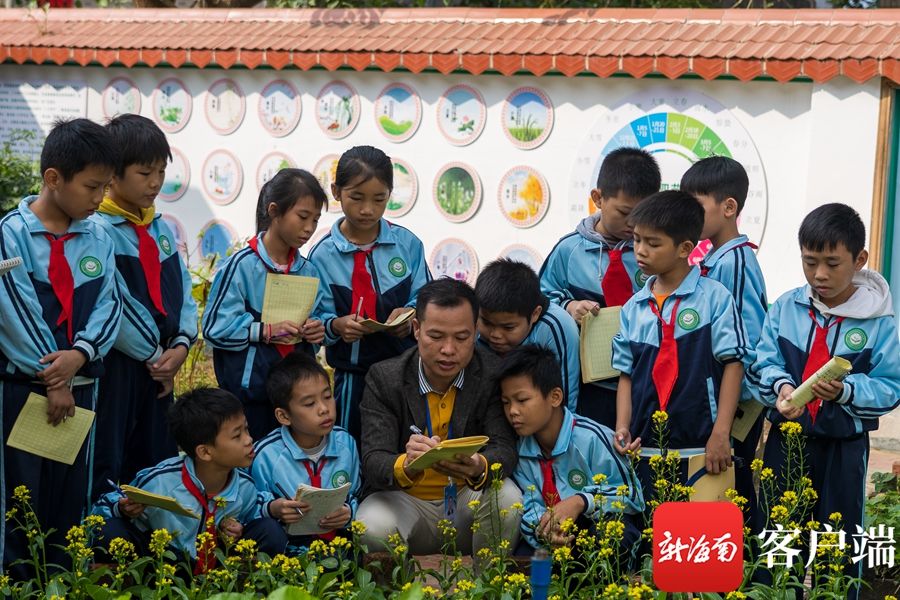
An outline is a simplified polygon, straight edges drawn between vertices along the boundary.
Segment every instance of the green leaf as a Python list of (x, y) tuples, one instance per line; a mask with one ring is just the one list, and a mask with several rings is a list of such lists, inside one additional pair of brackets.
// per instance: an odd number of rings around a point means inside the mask
[(409, 588), (405, 591), (395, 596), (395, 600), (421, 600), (424, 595), (420, 584), (416, 583)]
[(272, 592), (267, 598), (267, 600), (318, 600), (308, 592), (302, 588), (294, 586), (284, 586)]
[(228, 593), (219, 593), (209, 597), (208, 600), (253, 600), (257, 597), (251, 593), (242, 594), (244, 593), (226, 592)]

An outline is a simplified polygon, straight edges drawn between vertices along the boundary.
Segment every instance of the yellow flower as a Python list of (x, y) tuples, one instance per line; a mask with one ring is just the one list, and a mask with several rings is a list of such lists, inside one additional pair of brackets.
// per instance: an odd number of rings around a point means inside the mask
[(798, 498), (796, 493), (792, 490), (786, 490), (782, 495), (781, 499), (783, 503), (787, 505), (791, 504), (791, 505), (796, 503)]
[(833, 523), (837, 523), (841, 521), (842, 519), (842, 514), (839, 512), (834, 512), (829, 515), (828, 519)]
[(402, 544), (398, 545), (393, 549), (393, 553), (398, 556), (406, 553), (408, 549), (409, 548), (405, 545)]
[(483, 560), (490, 558), (491, 554), (491, 549), (486, 546), (479, 549), (476, 554), (476, 558)]
[(172, 540), (172, 535), (165, 529), (156, 529), (151, 535), (151, 540), (149, 546), (150, 549), (156, 558), (161, 558), (167, 547)]
[(743, 593), (738, 591), (734, 591), (728, 593), (725, 598), (725, 600), (745, 600), (747, 596)]
[(572, 531), (575, 526), (574, 520), (571, 518), (567, 518), (561, 522), (559, 526), (560, 531), (565, 535), (567, 535)]
[(617, 584), (611, 583), (605, 588), (603, 593), (603, 597), (616, 597), (620, 594), (624, 592), (623, 588)]
[(762, 469), (760, 473), (760, 482), (770, 480), (774, 478), (774, 473), (772, 469), (767, 467)]
[(474, 583), (467, 579), (462, 579), (457, 582), (456, 586), (458, 591), (464, 592), (468, 592), (472, 590), (476, 587)]
[(83, 521), (84, 525), (90, 528), (96, 528), (101, 527), (105, 525), (105, 520), (102, 516), (98, 515), (88, 515)]
[(461, 570), (463, 566), (462, 559), (458, 557), (452, 561), (451, 566), (451, 570), (456, 571), (457, 571)]
[(751, 463), (751, 469), (753, 472), (757, 472), (757, 473), (761, 471), (764, 465), (763, 461), (761, 459), (755, 458)]
[(350, 527), (352, 534), (359, 536), (365, 534), (367, 530), (366, 526), (363, 522), (354, 520), (351, 523)]
[(615, 510), (620, 511), (624, 511), (626, 505), (622, 502), (617, 500), (612, 502), (611, 501), (610, 507)]
[(612, 521), (608, 521), (605, 526), (606, 536), (613, 539), (621, 539), (624, 533), (624, 529), (625, 527), (623, 521), (614, 520)]
[(319, 556), (324, 557), (334, 554), (334, 549), (329, 547), (322, 539), (316, 539), (311, 542), (308, 548), (308, 554), (312, 559)]
[(555, 562), (563, 563), (571, 559), (571, 549), (566, 546), (562, 546), (557, 548), (553, 551), (553, 558)]
[(109, 544), (109, 552), (115, 559), (120, 564), (128, 562), (137, 558), (135, 546), (130, 542), (120, 537), (116, 537), (111, 540)]
[(616, 488), (616, 494), (623, 497), (629, 495), (629, 486), (624, 484), (622, 484)]
[(497, 462), (496, 462), (492, 464), (491, 465), (491, 470), (494, 475), (495, 475), (499, 474), (502, 468), (501, 464)]
[(515, 502), (510, 506), (510, 510), (517, 511), (524, 511), (524, 505), (520, 502)]
[(225, 498), (220, 496), (216, 496), (214, 499), (214, 502), (217, 508), (223, 508), (226, 506), (227, 502)]
[(776, 522), (782, 522), (788, 518), (789, 513), (786, 507), (782, 505), (777, 505), (772, 508), (770, 516), (771, 519)]
[(437, 589), (431, 586), (425, 586), (421, 589), (425, 598), (437, 598), (440, 593)]
[(469, 501), (467, 507), (468, 505), (469, 510), (474, 511), (480, 506), (481, 502), (477, 499), (472, 499), (474, 500)]
[(13, 493), (13, 498), (18, 502), (24, 504), (30, 502), (30, 493), (28, 488), (24, 485), (20, 485), (15, 487)]
[(818, 498), (817, 492), (812, 488), (806, 488), (801, 492), (801, 496), (804, 502), (811, 503), (815, 502)]
[(606, 475), (601, 473), (598, 473), (593, 475), (592, 480), (595, 485), (601, 485), (607, 480), (607, 476)]
[(784, 434), (789, 437), (800, 435), (802, 432), (802, 427), (799, 423), (792, 421), (785, 421), (780, 426), (780, 431)]
[(207, 551), (215, 547), (215, 539), (213, 535), (207, 531), (203, 531), (197, 535), (196, 540), (196, 548), (198, 552)]
[(536, 487), (533, 483), (526, 488), (526, 491), (532, 493), (536, 492)]
[(509, 540), (507, 539), (502, 539), (498, 544), (498, 549), (502, 551), (504, 551), (509, 550), (510, 546), (511, 545)]
[(654, 412), (652, 416), (652, 420), (654, 424), (658, 426), (662, 425), (666, 423), (668, 419), (668, 414), (664, 411), (660, 410)]

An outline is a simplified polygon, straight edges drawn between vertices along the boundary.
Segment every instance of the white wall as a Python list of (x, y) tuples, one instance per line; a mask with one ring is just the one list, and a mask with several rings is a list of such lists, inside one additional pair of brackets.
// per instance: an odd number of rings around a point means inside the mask
[[(569, 207), (583, 198), (576, 181), (586, 168), (577, 164), (579, 155), (598, 157), (610, 128), (602, 120), (617, 113), (623, 100), (637, 94), (664, 97), (703, 94), (726, 109), (716, 116), (734, 120), (735, 131), (743, 129), (752, 146), (743, 155), (760, 157), (763, 194), (756, 212), (768, 215), (759, 253), (771, 300), (803, 282), (795, 233), (804, 214), (817, 205), (835, 200), (855, 205), (867, 226), (870, 220), (879, 90), (877, 79), (861, 85), (839, 78), (827, 84), (646, 79), (576, 77), (511, 77), (367, 72), (271, 71), (73, 67), (0, 65), (0, 81), (78, 80), (87, 83), (87, 117), (102, 121), (101, 93), (112, 78), (126, 75), (142, 90), (142, 114), (152, 116), (151, 95), (157, 83), (173, 75), (184, 81), (195, 96), (192, 115), (184, 130), (169, 135), (170, 143), (188, 156), (192, 167), (190, 190), (174, 203), (159, 202), (158, 209), (182, 221), (193, 248), (198, 231), (213, 217), (229, 221), (241, 237), (253, 234), (253, 213), (257, 195), (255, 179), (259, 159), (277, 149), (292, 157), (298, 165), (310, 170), (323, 155), (341, 152), (355, 144), (373, 144), (412, 165), (419, 179), (418, 201), (410, 213), (396, 220), (421, 236), (429, 253), (437, 241), (450, 237), (463, 238), (475, 247), (482, 267), (510, 243), (528, 244), (545, 257), (559, 237), (571, 231), (578, 213)], [(555, 104), (555, 121), (547, 142), (530, 152), (514, 147), (501, 130), (501, 108), (509, 92), (520, 86), (540, 87)], [(514, 165), (530, 165), (543, 174), (551, 189), (550, 209), (542, 221), (530, 229), (516, 229), (501, 216), (497, 198), (500, 177)], [(436, 105), (441, 94), (453, 83), (473, 84), (483, 95), (488, 108), (485, 130), (472, 145), (458, 147), (447, 143), (437, 130)], [(483, 187), (482, 207), (469, 222), (455, 224), (443, 219), (432, 199), (433, 180), (440, 167), (457, 160), (477, 168)], [(423, 120), (415, 136), (403, 143), (389, 142), (376, 127), (373, 104), (382, 87), (395, 80), (411, 85), (422, 96)], [(336, 141), (325, 136), (315, 121), (315, 97), (324, 84), (337, 78), (352, 84), (360, 94), (361, 114), (357, 128), (347, 137)], [(273, 138), (263, 129), (257, 116), (258, 93), (269, 81), (281, 78), (290, 80), (302, 93), (303, 111), (298, 127), (284, 138)], [(227, 206), (217, 206), (205, 198), (200, 183), (202, 163), (211, 150), (229, 148), (243, 163), (244, 183), (238, 200)], [(240, 127), (231, 135), (218, 135), (207, 125), (202, 100), (209, 85), (222, 77), (234, 78), (247, 94), (246, 115)], [(329, 226), (338, 215), (323, 215), (322, 228)]]

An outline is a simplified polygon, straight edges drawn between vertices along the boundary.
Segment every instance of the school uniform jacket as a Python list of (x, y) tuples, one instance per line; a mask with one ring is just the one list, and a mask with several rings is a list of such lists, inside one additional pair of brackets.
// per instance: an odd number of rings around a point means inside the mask
[(158, 213), (148, 227), (148, 234), (155, 240), (159, 250), (161, 294), (165, 315), (157, 309), (150, 296), (144, 272), (139, 259), (137, 235), (128, 220), (120, 216), (98, 213), (90, 218), (107, 230), (114, 243), (116, 267), (121, 279), (123, 306), (122, 328), (113, 347), (133, 359), (144, 362), (155, 362), (163, 351), (180, 345), (188, 349), (196, 340), (198, 327), (197, 318), (197, 306), (192, 294), (192, 279), (177, 250), (174, 234)]
[[(217, 379), (221, 387), (253, 402), (266, 403), (265, 380), (270, 366), (282, 358), (273, 344), (264, 344), (261, 323), (266, 278), (268, 273), (282, 273), (268, 255), (260, 233), (257, 237), (259, 255), (249, 246), (244, 247), (223, 262), (216, 273), (202, 320), (203, 337), (213, 348), (214, 365)], [(319, 273), (312, 263), (295, 252), (288, 273), (294, 275), (319, 278)], [(321, 280), (311, 317), (316, 318), (323, 299), (323, 283)], [(302, 342), (296, 348), (312, 355), (314, 351), (312, 345)]]
[[(668, 404), (668, 447), (674, 449), (705, 448), (717, 416), (719, 391), (725, 364), (739, 360), (747, 366), (752, 362), (753, 350), (747, 344), (747, 337), (735, 304), (727, 289), (716, 281), (701, 276), (699, 269), (693, 267), (680, 285), (665, 301), (660, 313), (667, 323), (671, 321), (676, 298), (681, 300), (675, 320), (675, 328), (679, 373)], [(645, 287), (634, 295), (622, 308), (620, 330), (613, 340), (613, 366), (632, 379), (632, 416), (630, 430), (633, 438), (640, 437), (645, 448), (657, 444), (652, 425), (652, 414), (660, 408), (659, 399), (651, 376), (662, 335), (661, 324), (650, 307), (650, 302), (656, 302), (651, 291), (655, 277), (651, 276)]]
[[(336, 370), (363, 373), (374, 363), (399, 355), (415, 344), (411, 337), (401, 339), (386, 333), (369, 334), (352, 344), (344, 343), (333, 327), (333, 319), (356, 313), (357, 307), (352, 305), (352, 291), (351, 278), (354, 266), (354, 256), (358, 247), (346, 239), (339, 229), (343, 218), (335, 222), (330, 231), (309, 253), (309, 258), (320, 271), (322, 295), (321, 316), (325, 326), (326, 359)], [(377, 298), (376, 308), (377, 320), (384, 322), (392, 311), (399, 307), (414, 307), (418, 290), (431, 279), (424, 253), (423, 243), (411, 232), (400, 226), (381, 219), (376, 245), (367, 260), (367, 266)]]
[[(554, 353), (562, 369), (563, 391), (569, 409), (574, 412), (578, 402), (581, 374), (578, 327), (573, 318), (561, 306), (547, 302), (540, 317), (535, 321), (529, 333), (523, 340), (520, 345), (532, 344), (549, 349)], [(479, 344), (486, 350), (493, 353), (486, 339), (479, 336)]]
[[(805, 435), (843, 440), (878, 428), (878, 419), (900, 405), (900, 345), (888, 285), (879, 274), (864, 269), (853, 281), (860, 289), (843, 305), (830, 309), (813, 298), (808, 285), (787, 292), (776, 301), (767, 315), (753, 370), (759, 374), (762, 402), (771, 407), (767, 416), (774, 425), (785, 420), (774, 407), (782, 384), (799, 385), (814, 338), (815, 327), (808, 313), (812, 310), (820, 326), (830, 326), (826, 339), (831, 356), (839, 356), (852, 363), (852, 371), (843, 381), (843, 394), (835, 401), (822, 401), (814, 423), (807, 409), (797, 420), (803, 427)], [(867, 292), (875, 300), (867, 306), (860, 302)], [(836, 323), (836, 319), (845, 315), (843, 321)]]
[(351, 484), (347, 501), (352, 513), (351, 518), (355, 517), (360, 486), (359, 467), (359, 457), (356, 443), (350, 434), (342, 428), (336, 426), (329, 435), (324, 451), (316, 462), (311, 461), (294, 440), (288, 427), (284, 426), (276, 429), (256, 443), (255, 448), (256, 456), (251, 468), (251, 474), (259, 490), (280, 498), (282, 494), (277, 485), (293, 495), (300, 483), (311, 485), (310, 476), (304, 463), (322, 478), (320, 488), (337, 488), (347, 483)]
[(29, 206), (38, 198), (31, 195), (0, 220), (0, 260), (20, 256), (24, 263), (0, 278), (0, 379), (33, 380), (36, 374), (48, 366), (38, 363), (42, 357), (57, 350), (76, 349), (85, 355), (87, 361), (78, 374), (95, 379), (103, 374), (102, 359), (111, 348), (119, 331), (122, 302), (116, 281), (112, 240), (97, 224), (87, 220), (73, 220), (67, 232), (75, 235), (64, 243), (64, 251), (74, 282), (72, 309), (72, 343), (68, 338), (68, 322), (57, 325), (61, 306), (49, 282), (50, 243), (45, 237), (48, 232)]
[[(718, 281), (730, 291), (735, 302), (747, 334), (748, 347), (755, 348), (759, 340), (768, 305), (764, 278), (755, 253), (746, 235), (740, 235), (704, 257), (700, 264), (701, 272), (711, 279)], [(745, 379), (742, 391), (742, 400), (758, 398), (757, 383), (749, 369), (745, 374)]]
[[(561, 238), (545, 260), (540, 272), (541, 291), (554, 303), (564, 307), (573, 300), (590, 300), (598, 302), (602, 306), (606, 306), (601, 287), (601, 281), (609, 263), (608, 250), (612, 249), (595, 229), (595, 225), (601, 218), (600, 210), (580, 222), (575, 231)], [(626, 240), (615, 247), (625, 250), (622, 255), (623, 264), (632, 282), (635, 292), (643, 287), (646, 277), (637, 265), (632, 240)]]
[[(172, 546), (196, 559), (196, 536), (206, 530), (205, 520), (208, 516), (200, 502), (189, 492), (182, 479), (182, 466), (186, 468), (189, 477), (200, 492), (206, 494), (203, 485), (197, 477), (193, 460), (186, 456), (178, 456), (166, 460), (153, 467), (141, 470), (130, 485), (152, 493), (172, 497), (182, 506), (205, 518), (198, 519), (173, 513), (164, 509), (147, 506), (141, 515), (132, 521), (142, 532), (165, 528), (173, 535)], [(244, 524), (261, 517), (268, 517), (267, 507), (272, 498), (257, 490), (251, 475), (234, 468), (225, 487), (217, 496), (225, 500), (225, 506), (216, 509), (214, 519), (217, 529), (224, 519), (230, 517)], [(93, 507), (91, 513), (106, 518), (127, 518), (119, 512), (118, 502), (123, 496), (119, 491), (113, 491), (102, 496)]]
[[(597, 520), (605, 513), (616, 513), (610, 504), (618, 500), (625, 504), (624, 513), (639, 514), (645, 509), (640, 485), (634, 473), (613, 448), (613, 433), (609, 428), (565, 409), (560, 432), (551, 454), (555, 485), (561, 501), (577, 494), (583, 497), (586, 503), (585, 516)], [(540, 462), (545, 458), (535, 436), (529, 436), (518, 440), (518, 461), (513, 477), (523, 492), (524, 511), (521, 523), (522, 534), (531, 546), (538, 547), (535, 530), (547, 508), (541, 492), (544, 484)], [(628, 485), (628, 493), (622, 497), (617, 494), (617, 488), (622, 485)], [(593, 483), (593, 475), (602, 474), (607, 478), (600, 484)], [(528, 489), (534, 485), (534, 492)]]

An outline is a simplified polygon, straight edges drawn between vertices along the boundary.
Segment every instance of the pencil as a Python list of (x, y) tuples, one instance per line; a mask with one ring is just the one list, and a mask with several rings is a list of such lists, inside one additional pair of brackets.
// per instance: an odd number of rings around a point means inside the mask
[[(284, 489), (278, 482), (274, 482), (276, 487), (285, 499), (291, 500), (292, 498)], [(296, 508), (297, 513), (302, 517), (303, 513), (300, 508)]]
[(355, 316), (355, 320), (358, 320), (360, 315), (361, 310), (363, 303), (364, 298), (360, 297), (358, 304), (358, 305)]

